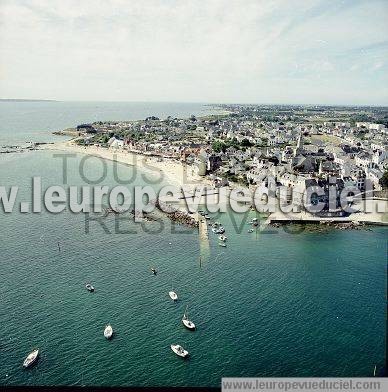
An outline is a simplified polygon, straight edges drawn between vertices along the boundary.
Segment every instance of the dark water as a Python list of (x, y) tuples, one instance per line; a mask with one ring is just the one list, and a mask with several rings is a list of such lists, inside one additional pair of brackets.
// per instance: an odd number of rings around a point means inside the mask
[[(60, 214), (6, 214), (0, 212), (0, 323), (2, 330), (0, 341), (0, 385), (130, 385), (219, 386), (221, 376), (371, 376), (375, 365), (380, 368), (385, 361), (386, 279), (387, 229), (375, 227), (371, 230), (288, 233), (281, 228), (272, 233), (247, 233), (248, 227), (238, 215), (217, 217), (226, 227), (229, 240), (227, 249), (219, 247), (213, 234), (208, 249), (200, 247), (196, 231), (162, 222), (149, 222), (142, 227), (127, 219), (120, 221), (110, 215), (104, 222), (111, 233), (107, 234), (97, 222), (90, 222), (90, 232), (85, 234), (85, 216), (67, 212)], [(29, 198), (31, 176), (42, 175), (44, 187), (63, 182), (61, 161), (53, 157), (51, 152), (0, 155), (0, 185), (20, 185), (20, 200)], [(35, 347), (40, 347), (41, 354), (38, 364), (28, 372), (22, 369), (22, 360)], [(80, 156), (69, 161), (69, 177), (72, 185), (83, 184), (78, 172)], [(190, 351), (191, 359), (183, 361), (171, 352), (169, 345), (175, 341)], [(180, 321), (186, 305), (198, 329), (194, 332), (186, 331)], [(27, 115), (24, 119), (24, 130), (50, 128), (51, 124), (31, 124)], [(110, 342), (103, 337), (104, 326), (112, 323), (116, 335)], [(172, 284), (181, 299), (175, 304), (167, 297)], [(104, 184), (114, 186), (112, 163), (108, 163), (108, 176)], [(96, 286), (95, 294), (88, 293), (83, 287), (89, 280)], [(127, 175), (133, 169), (120, 165), (120, 174)], [(160, 270), (157, 276), (150, 274), (149, 268), (154, 265)], [(8, 138), (3, 118), (1, 138)], [(23, 125), (18, 126), (18, 135), (23, 135)], [(144, 183), (139, 175), (135, 184)]]

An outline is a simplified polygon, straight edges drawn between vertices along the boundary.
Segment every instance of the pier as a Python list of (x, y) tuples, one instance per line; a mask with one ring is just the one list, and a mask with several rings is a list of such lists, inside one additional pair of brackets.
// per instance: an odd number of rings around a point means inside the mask
[(198, 224), (199, 232), (199, 237), (201, 241), (208, 241), (208, 226), (206, 221), (198, 212), (197, 215)]

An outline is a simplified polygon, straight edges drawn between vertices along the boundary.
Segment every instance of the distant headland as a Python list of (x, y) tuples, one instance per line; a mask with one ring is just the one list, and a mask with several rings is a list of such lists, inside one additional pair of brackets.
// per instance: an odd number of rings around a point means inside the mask
[(10, 99), (6, 98), (2, 99), (0, 97), (0, 102), (59, 102), (55, 100), (41, 99)]

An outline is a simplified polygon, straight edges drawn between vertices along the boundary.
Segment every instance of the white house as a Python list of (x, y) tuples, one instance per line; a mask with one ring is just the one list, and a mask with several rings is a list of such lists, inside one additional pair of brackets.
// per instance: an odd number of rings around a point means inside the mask
[(121, 150), (124, 146), (124, 141), (116, 138), (117, 137), (111, 137), (107, 143), (110, 148), (114, 148), (117, 149), (121, 148)]

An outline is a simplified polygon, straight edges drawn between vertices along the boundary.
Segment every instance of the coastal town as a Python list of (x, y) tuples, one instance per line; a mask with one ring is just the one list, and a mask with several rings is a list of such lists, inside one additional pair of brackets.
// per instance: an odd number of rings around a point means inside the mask
[(291, 197), (291, 193), (303, 194), (308, 186), (319, 186), (326, 190), (318, 199), (326, 204), (324, 211), (319, 212), (321, 217), (336, 217), (345, 215), (343, 211), (328, 213), (328, 188), (334, 187), (339, 197), (341, 190), (346, 187), (358, 189), (362, 198), (386, 200), (388, 184), (388, 109), (375, 107), (282, 106), (246, 105), (221, 105), (213, 108), (216, 114), (200, 117), (192, 116), (186, 119), (168, 117), (163, 119), (152, 116), (139, 121), (107, 121), (81, 125), (56, 133), (74, 136), (73, 143), (83, 147), (92, 147), (125, 153), (131, 153), (156, 158), (158, 162), (166, 161), (179, 163), (190, 169), (197, 177), (205, 179), (215, 188), (240, 185), (253, 190), (261, 186), (269, 186), (270, 179), (274, 179), (274, 188), (285, 187), (290, 191), (286, 198)]

